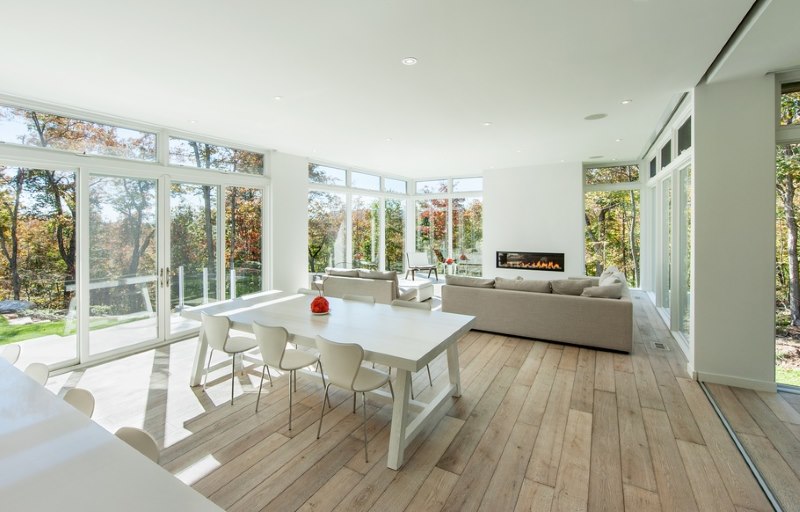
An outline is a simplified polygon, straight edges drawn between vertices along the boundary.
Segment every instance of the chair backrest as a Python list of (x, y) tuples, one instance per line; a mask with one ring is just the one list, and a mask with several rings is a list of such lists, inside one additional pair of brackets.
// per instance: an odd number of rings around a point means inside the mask
[(252, 326), (264, 363), (271, 367), (280, 368), (289, 336), (288, 332), (284, 327), (269, 326), (254, 322)]
[(208, 345), (215, 350), (224, 350), (226, 342), (229, 336), (230, 322), (229, 318), (222, 316), (213, 316), (205, 313), (201, 313), (201, 317), (204, 331)]
[(320, 359), (322, 367), (329, 378), (329, 382), (343, 389), (352, 390), (355, 379), (363, 360), (364, 352), (362, 347), (356, 344), (334, 342), (321, 336), (316, 336), (316, 346), (320, 353)]
[(432, 308), (431, 302), (419, 302), (403, 300), (399, 299), (394, 299), (391, 304), (392, 306), (410, 308), (430, 311)]
[(95, 399), (92, 393), (86, 389), (78, 388), (68, 389), (62, 399), (90, 418), (91, 418), (95, 407)]
[(45, 385), (49, 377), (49, 370), (48, 366), (42, 363), (34, 362), (27, 366), (24, 373), (33, 379), (33, 380), (41, 385)]
[(407, 252), (406, 255), (409, 267), (432, 266), (426, 253), (417, 253), (413, 253), (413, 259)]
[(439, 263), (445, 263), (445, 259), (440, 249), (433, 249), (433, 251)]
[(372, 296), (366, 295), (344, 294), (342, 297), (343, 300), (347, 300), (360, 302), (372, 304), (375, 304), (375, 298)]
[(297, 292), (298, 294), (313, 295), (317, 295), (319, 292), (316, 291), (308, 288), (304, 288), (300, 287), (302, 288), (298, 288)]
[(154, 462), (158, 463), (160, 452), (157, 444), (155, 440), (150, 434), (143, 430), (133, 427), (122, 427), (114, 433), (117, 437), (150, 459)]
[(3, 358), (7, 360), (12, 365), (16, 363), (19, 358), (21, 351), (20, 345), (16, 344), (11, 344), (5, 346), (0, 354)]

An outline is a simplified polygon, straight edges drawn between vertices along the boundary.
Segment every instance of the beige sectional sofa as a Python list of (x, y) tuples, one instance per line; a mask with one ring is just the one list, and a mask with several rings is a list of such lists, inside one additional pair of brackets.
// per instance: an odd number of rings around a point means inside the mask
[[(442, 288), (442, 311), (472, 315), (476, 317), (474, 329), (525, 337), (628, 352), (632, 351), (633, 335), (633, 306), (623, 275), (620, 282), (619, 274), (612, 280), (613, 272), (603, 276), (603, 286), (599, 286), (600, 278), (574, 279), (551, 281), (532, 281), (520, 279), (484, 279), (459, 276), (448, 276), (447, 283)], [(609, 295), (621, 298), (603, 298)]]
[(411, 300), (417, 297), (417, 290), (399, 287), (397, 273), (393, 271), (384, 272), (355, 269), (330, 269), (326, 270), (327, 274), (324, 278), (323, 291), (326, 296), (335, 297), (341, 297), (346, 294), (355, 295), (368, 295), (374, 297), (377, 303), (390, 304), (394, 299)]

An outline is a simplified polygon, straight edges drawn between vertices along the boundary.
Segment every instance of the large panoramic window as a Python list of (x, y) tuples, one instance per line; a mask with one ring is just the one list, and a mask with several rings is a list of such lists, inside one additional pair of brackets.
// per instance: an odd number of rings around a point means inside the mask
[(359, 268), (378, 269), (379, 263), (379, 236), (380, 232), (379, 217), (380, 201), (377, 197), (353, 195), (351, 206), (352, 254), (352, 268)]
[(0, 105), (0, 138), (2, 142), (62, 150), (91, 155), (109, 156), (135, 160), (156, 161), (156, 134), (147, 132), (79, 119), (28, 109)]
[(634, 165), (585, 169), (585, 181), (588, 187), (584, 195), (585, 237), (585, 263), (587, 275), (598, 276), (609, 266), (617, 266), (625, 275), (630, 285), (638, 287), (640, 278), (640, 217), (639, 213), (640, 193), (638, 189), (605, 189), (607, 185), (631, 184), (639, 181), (639, 169)]
[(0, 344), (24, 342), (23, 353), (36, 355), (27, 359), (48, 364), (75, 359), (77, 348), (75, 334), (77, 313), (75, 297), (76, 255), (76, 198), (75, 194), (76, 176), (75, 172), (0, 166), (0, 300), (9, 300), (4, 309), (14, 315), (0, 316)]
[(263, 154), (219, 145), (173, 137), (169, 137), (169, 164), (222, 171), (249, 174), (264, 174), (264, 158)]
[(346, 266), (346, 220), (345, 216), (346, 202), (346, 194), (319, 190), (310, 190), (308, 194), (308, 271), (313, 272), (320, 272), (329, 266)]
[(257, 188), (239, 187), (225, 187), (226, 227), (225, 265), (227, 298), (233, 298), (262, 290), (262, 190)]

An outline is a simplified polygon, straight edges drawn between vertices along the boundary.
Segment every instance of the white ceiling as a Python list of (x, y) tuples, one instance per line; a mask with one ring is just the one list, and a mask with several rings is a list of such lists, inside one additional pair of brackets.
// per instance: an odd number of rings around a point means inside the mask
[[(676, 97), (695, 86), (752, 4), (754, 0), (492, 0), (312, 0), (276, 1), (143, 0), (132, 2), (40, 0), (35, 2), (6, 2), (3, 8), (0, 93), (84, 109), (331, 162), (412, 177), (476, 174), (489, 169), (569, 161), (580, 162), (602, 154), (602, 161), (638, 159), (654, 129)], [(420, 60), (416, 66), (403, 66), (400, 59), (411, 55)], [(606, 112), (606, 119), (585, 122), (585, 115)]]

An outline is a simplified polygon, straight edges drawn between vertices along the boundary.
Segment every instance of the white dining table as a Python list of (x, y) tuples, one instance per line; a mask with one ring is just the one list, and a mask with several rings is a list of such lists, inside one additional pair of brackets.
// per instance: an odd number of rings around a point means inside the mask
[[(201, 312), (229, 317), (234, 329), (252, 332), (252, 322), (285, 327), (299, 345), (314, 347), (318, 335), (337, 342), (358, 344), (365, 350), (365, 360), (396, 368), (395, 395), (387, 461), (387, 467), (397, 470), (403, 465), (406, 447), (430, 422), (438, 420), (438, 411), (450, 402), (450, 397), (460, 397), (461, 391), (457, 341), (470, 330), (474, 320), (472, 316), (343, 300), (329, 297), (330, 313), (326, 315), (313, 315), (309, 308), (314, 296), (288, 293), (273, 290), (248, 297), (219, 302), (185, 310), (182, 315), (199, 321)], [(449, 384), (428, 403), (410, 400), (412, 374), (422, 369), (445, 350), (447, 354)], [(207, 344), (201, 327), (190, 385), (199, 385), (204, 371)]]
[(80, 512), (184, 510), (218, 512), (222, 509), (81, 413), (0, 357), (0, 511), (73, 511)]

